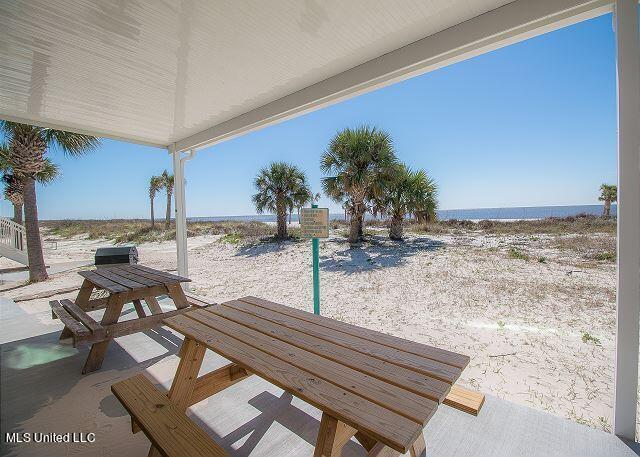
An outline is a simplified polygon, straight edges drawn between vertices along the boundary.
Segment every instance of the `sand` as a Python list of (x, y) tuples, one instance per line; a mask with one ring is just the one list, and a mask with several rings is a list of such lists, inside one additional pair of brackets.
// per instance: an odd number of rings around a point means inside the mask
[[(577, 254), (552, 248), (546, 236), (490, 236), (472, 232), (443, 236), (409, 235), (404, 242), (391, 242), (381, 231), (360, 249), (350, 249), (345, 239), (337, 233), (320, 243), (322, 314), (327, 316), (420, 342), (434, 345), (470, 355), (472, 361), (462, 375), (461, 383), (487, 393), (609, 431), (612, 421), (615, 327), (615, 263), (587, 262)], [(220, 236), (189, 237), (189, 265), (192, 292), (219, 302), (247, 295), (254, 295), (307, 310), (312, 310), (311, 242), (259, 243), (234, 245), (219, 241)], [(53, 263), (92, 258), (95, 247), (111, 244), (105, 240), (87, 240), (80, 237), (73, 240), (58, 240), (56, 250), (50, 245), (46, 251), (47, 263)], [(157, 268), (175, 270), (175, 243), (163, 242), (139, 245), (140, 263)], [(50, 281), (3, 293), (7, 298), (80, 283), (80, 276), (73, 270), (54, 275)], [(23, 310), (31, 313), (46, 309), (48, 299), (19, 302)], [(515, 259), (509, 256), (511, 246), (529, 253), (530, 260)]]

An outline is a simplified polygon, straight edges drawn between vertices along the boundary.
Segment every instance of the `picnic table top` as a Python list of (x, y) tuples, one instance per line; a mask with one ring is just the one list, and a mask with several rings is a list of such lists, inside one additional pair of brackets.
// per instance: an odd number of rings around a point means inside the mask
[(94, 270), (80, 271), (79, 274), (94, 285), (111, 293), (121, 293), (158, 286), (164, 286), (176, 284), (182, 282), (189, 282), (190, 279), (165, 272), (137, 264), (117, 264), (113, 265), (105, 265)]
[(406, 452), (445, 398), (469, 361), (468, 356), (392, 336), (253, 297), (243, 298), (166, 319), (165, 324), (283, 389), (297, 396), (335, 418), (401, 452)]

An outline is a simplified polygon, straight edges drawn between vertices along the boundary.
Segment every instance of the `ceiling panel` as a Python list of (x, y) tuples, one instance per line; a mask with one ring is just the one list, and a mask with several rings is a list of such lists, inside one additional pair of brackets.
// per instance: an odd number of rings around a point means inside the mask
[(20, 119), (157, 145), (166, 145), (258, 107), (410, 43), (510, 2), (506, 0), (312, 0), (230, 1), (195, 0), (173, 1), (98, 0), (38, 1), (3, 0), (0, 4), (0, 118)]

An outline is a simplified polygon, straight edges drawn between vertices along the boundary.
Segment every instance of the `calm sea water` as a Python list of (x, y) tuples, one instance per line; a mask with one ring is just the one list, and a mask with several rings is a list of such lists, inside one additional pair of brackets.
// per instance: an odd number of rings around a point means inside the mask
[[(541, 219), (551, 217), (563, 217), (574, 216), (580, 214), (601, 215), (603, 209), (602, 205), (576, 205), (574, 206), (549, 206), (527, 207), (489, 208), (442, 210), (438, 210), (438, 216), (440, 220), (459, 219), (472, 219), (476, 220), (489, 219), (501, 219), (505, 220), (514, 219)], [(272, 222), (276, 221), (276, 215), (244, 215), (246, 216), (194, 217), (188, 219), (191, 221), (221, 221), (226, 220), (249, 221)], [(344, 219), (344, 214), (335, 214), (331, 213), (329, 219)], [(616, 215), (616, 205), (612, 205), (611, 214)], [(292, 220), (298, 222), (297, 214), (293, 214)]]

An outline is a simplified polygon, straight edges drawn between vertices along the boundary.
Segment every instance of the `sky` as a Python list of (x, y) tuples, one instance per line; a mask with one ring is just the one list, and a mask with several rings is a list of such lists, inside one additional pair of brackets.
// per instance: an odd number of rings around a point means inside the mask
[[(321, 192), (319, 159), (334, 134), (341, 129), (366, 124), (386, 130), (392, 136), (397, 157), (413, 168), (422, 168), (438, 182), (440, 209), (587, 204), (597, 203), (598, 189), (601, 183), (616, 183), (616, 98), (614, 40), (611, 15), (605, 15), (455, 64), (199, 151), (195, 159), (186, 163), (187, 216), (223, 216), (256, 214), (251, 202), (253, 180), (259, 169), (273, 161), (288, 161), (306, 172), (314, 192)], [(56, 151), (49, 152), (51, 159), (61, 167), (62, 177), (52, 184), (38, 188), (39, 214), (42, 219), (149, 217), (148, 181), (151, 176), (172, 168), (169, 154), (164, 150), (105, 139), (98, 150), (80, 158), (69, 158)], [(318, 204), (340, 214), (340, 206), (323, 197)], [(164, 215), (165, 196), (156, 197), (156, 215)], [(13, 215), (9, 202), (1, 202), (2, 215)]]

